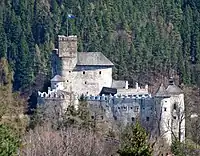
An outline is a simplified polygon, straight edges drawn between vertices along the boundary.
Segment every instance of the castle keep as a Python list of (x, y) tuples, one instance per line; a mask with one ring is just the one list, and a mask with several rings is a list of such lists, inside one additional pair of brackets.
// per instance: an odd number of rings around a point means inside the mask
[(51, 80), (52, 84), (51, 88), (55, 89), (64, 87), (66, 92), (72, 92), (79, 95), (84, 94), (97, 95), (101, 92), (103, 87), (110, 88), (114, 88), (118, 89), (118, 93), (126, 94), (134, 92), (143, 93), (148, 93), (148, 85), (143, 89), (139, 88), (137, 83), (135, 89), (128, 89), (128, 81), (116, 81), (112, 79), (112, 69), (114, 65), (113, 63), (100, 52), (77, 52), (77, 36), (58, 36), (58, 49), (53, 50), (54, 54), (53, 61), (54, 61), (53, 66), (53, 74), (54, 78)]
[[(48, 89), (48, 93), (44, 93), (38, 92), (38, 104), (56, 105), (60, 105), (64, 111), (71, 103), (78, 109), (78, 100), (81, 95), (86, 99), (92, 111), (95, 112), (95, 106), (102, 108), (102, 113), (99, 114), (99, 119), (104, 120), (113, 120), (124, 125), (135, 122), (139, 118), (142, 124), (149, 130), (164, 137), (167, 143), (171, 144), (173, 137), (177, 137), (180, 141), (184, 141), (185, 137), (184, 101), (184, 95), (182, 90), (170, 79), (167, 89), (161, 84), (155, 95), (151, 95), (148, 91), (148, 85), (141, 87), (136, 83), (135, 88), (129, 88), (128, 81), (122, 80), (113, 80), (112, 73), (113, 63), (100, 52), (77, 52), (77, 36), (58, 36), (58, 47), (53, 51), (52, 66), (53, 67), (52, 71), (53, 75), (51, 81), (51, 88)], [(93, 114), (90, 118), (94, 118)], [(57, 101), (56, 103), (52, 101)]]

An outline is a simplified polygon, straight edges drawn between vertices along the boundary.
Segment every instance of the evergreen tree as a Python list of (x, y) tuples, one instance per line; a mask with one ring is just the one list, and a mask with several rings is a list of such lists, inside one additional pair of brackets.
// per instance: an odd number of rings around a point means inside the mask
[(16, 155), (17, 151), (18, 147), (19, 149), (20, 142), (18, 137), (11, 128), (5, 125), (2, 125), (1, 123), (0, 128), (0, 156), (12, 156)]
[(122, 134), (121, 143), (121, 147), (119, 151), (117, 152), (121, 155), (119, 156), (150, 156), (152, 155), (152, 151), (149, 144), (148, 145), (147, 138), (147, 134), (144, 129), (143, 129), (139, 123), (138, 121), (135, 125), (132, 125), (128, 126)]

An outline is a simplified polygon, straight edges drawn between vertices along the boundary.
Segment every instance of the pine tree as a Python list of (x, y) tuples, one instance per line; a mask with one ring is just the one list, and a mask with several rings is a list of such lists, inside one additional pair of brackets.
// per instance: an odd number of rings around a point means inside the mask
[(128, 126), (122, 134), (122, 138), (121, 147), (119, 151), (117, 152), (121, 155), (119, 156), (150, 156), (152, 155), (152, 151), (149, 144), (148, 145), (147, 138), (147, 133), (145, 131), (138, 122), (134, 125), (132, 125)]
[(0, 156), (11, 156), (16, 154), (20, 144), (19, 138), (17, 136), (11, 128), (5, 125), (0, 125)]

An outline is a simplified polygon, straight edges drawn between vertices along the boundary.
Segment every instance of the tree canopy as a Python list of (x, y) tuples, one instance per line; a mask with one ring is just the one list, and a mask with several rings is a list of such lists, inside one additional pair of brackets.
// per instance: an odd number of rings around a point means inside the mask
[(147, 133), (145, 131), (138, 122), (134, 125), (128, 126), (125, 130), (122, 135), (121, 142), (121, 149), (119, 149), (118, 154), (119, 152), (120, 156), (150, 156), (152, 155), (152, 151), (150, 146), (147, 140)]
[[(140, 74), (146, 74), (147, 80), (150, 73), (166, 75), (170, 74), (171, 68), (178, 73), (180, 77), (180, 81), (189, 84), (196, 84), (199, 82), (198, 71), (200, 56), (200, 30), (200, 4), (198, 0), (171, 0), (165, 1), (161, 0), (129, 0), (125, 1), (117, 0), (98, 0), (94, 1), (88, 0), (49, 0), (41, 1), (31, 0), (27, 1), (23, 0), (2, 0), (0, 7), (0, 57), (5, 57), (8, 61), (14, 73), (14, 90), (22, 90), (38, 83), (37, 74), (43, 74), (51, 78), (51, 70), (50, 55), (58, 34), (67, 35), (67, 29), (70, 35), (75, 34), (79, 37), (78, 51), (102, 51), (115, 65), (113, 76), (117, 79), (126, 79), (130, 81), (138, 80), (142, 81)], [(77, 18), (73, 19), (67, 19), (70, 12)]]

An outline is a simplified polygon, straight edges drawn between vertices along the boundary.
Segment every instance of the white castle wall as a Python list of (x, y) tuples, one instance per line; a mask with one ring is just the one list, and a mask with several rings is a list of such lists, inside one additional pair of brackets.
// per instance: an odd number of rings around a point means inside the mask
[(83, 67), (80, 69), (79, 69), (69, 72), (66, 71), (65, 73), (66, 73), (64, 77), (65, 81), (65, 89), (66, 91), (70, 91), (70, 90), (79, 95), (84, 94), (91, 94), (98, 95), (103, 87), (111, 87), (112, 81), (112, 68), (110, 68), (90, 67), (88, 70), (88, 67), (83, 68)]
[[(126, 125), (129, 123), (135, 123), (135, 121), (139, 119), (140, 120), (150, 125), (151, 122), (152, 124), (153, 118), (154, 120), (153, 115), (154, 105), (153, 100), (150, 94), (146, 94), (142, 95), (132, 95), (128, 96), (126, 95), (122, 96), (118, 95), (112, 96), (103, 96), (105, 95), (99, 96), (95, 96), (89, 95), (91, 96), (86, 96), (85, 99), (91, 104), (95, 103), (99, 100), (99, 104), (103, 104), (106, 106), (110, 106), (105, 109), (111, 109), (112, 111), (113, 117), (114, 117), (116, 121), (120, 122), (122, 125)], [(149, 120), (147, 121), (146, 122), (148, 116)]]
[[(171, 126), (173, 131), (176, 135), (177, 136), (178, 136), (180, 132), (180, 136), (181, 136), (180, 140), (182, 143), (185, 139), (185, 115), (184, 98), (184, 94), (179, 94), (181, 95), (173, 95), (170, 97), (171, 109), (172, 122), (172, 126)], [(174, 104), (176, 104), (176, 109), (174, 109)]]
[[(184, 141), (185, 137), (185, 119), (180, 119), (184, 121), (181, 121), (180, 129), (176, 129), (179, 121), (177, 116), (176, 119), (173, 119), (173, 112), (174, 114), (173, 106), (175, 102), (178, 108), (180, 108), (181, 113), (184, 113), (184, 96), (183, 94), (171, 96), (167, 98), (162, 98), (158, 99), (151, 96), (151, 94), (129, 95), (130, 96), (124, 95), (117, 95), (111, 96), (113, 95), (107, 96), (104, 95), (100, 96), (90, 95), (86, 94), (84, 97), (86, 101), (90, 104), (90, 106), (94, 107), (94, 105), (101, 106), (105, 109), (105, 114), (108, 119), (112, 119), (124, 125), (135, 122), (138, 117), (142, 123), (147, 129), (151, 130), (154, 128), (159, 128), (155, 126), (159, 122), (160, 126), (159, 126), (161, 134), (160, 135), (166, 140), (167, 144), (171, 145), (172, 141), (172, 130), (178, 137), (178, 130), (181, 130), (181, 141)], [(61, 94), (57, 94), (57, 90), (53, 89), (48, 91), (48, 93), (44, 93), (38, 92), (40, 102), (46, 102), (50, 103), (49, 100), (58, 100), (62, 101), (61, 106), (65, 109), (69, 106), (65, 103), (69, 103), (69, 97)], [(76, 109), (78, 109), (79, 97), (75, 96), (73, 100)]]
[(51, 82), (51, 88), (54, 89), (60, 90), (64, 90), (64, 82)]
[(162, 99), (160, 104), (161, 108), (160, 107), (161, 111), (161, 115), (160, 118), (161, 118), (160, 122), (160, 126), (161, 136), (163, 136), (168, 144), (171, 144), (172, 143), (172, 139), (171, 134), (172, 136), (171, 125), (171, 117), (172, 119), (171, 110), (171, 103), (170, 98), (165, 98), (163, 99)]

